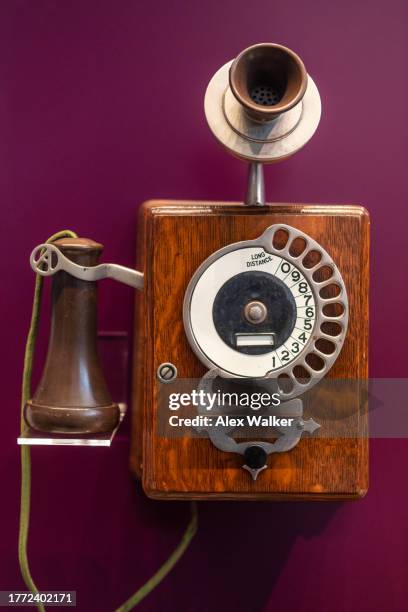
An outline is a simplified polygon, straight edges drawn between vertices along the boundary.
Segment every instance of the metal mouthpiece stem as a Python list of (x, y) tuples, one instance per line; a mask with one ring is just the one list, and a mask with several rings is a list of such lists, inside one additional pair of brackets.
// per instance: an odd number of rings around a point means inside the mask
[(245, 201), (245, 205), (250, 206), (265, 206), (265, 189), (263, 167), (262, 163), (257, 162), (253, 162), (249, 164), (247, 191)]

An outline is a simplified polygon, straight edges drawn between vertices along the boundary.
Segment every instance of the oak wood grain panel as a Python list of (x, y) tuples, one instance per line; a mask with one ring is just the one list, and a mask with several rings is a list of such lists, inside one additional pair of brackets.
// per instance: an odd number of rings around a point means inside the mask
[[(290, 452), (270, 455), (267, 468), (254, 483), (242, 466), (242, 456), (218, 451), (207, 439), (167, 439), (157, 436), (157, 421), (156, 370), (160, 363), (167, 361), (176, 363), (180, 378), (200, 378), (206, 370), (193, 353), (185, 336), (182, 320), (182, 307), (185, 290), (192, 275), (199, 265), (216, 250), (230, 243), (255, 238), (273, 223), (283, 223), (293, 226), (310, 235), (328, 251), (339, 268), (347, 287), (350, 309), (349, 328), (343, 348), (335, 364), (328, 374), (330, 378), (367, 379), (369, 221), (367, 212), (361, 206), (311, 205), (270, 205), (263, 208), (249, 208), (239, 204), (198, 202), (152, 201), (144, 204), (140, 214), (142, 230), (138, 262), (145, 272), (145, 291), (139, 302), (136, 317), (131, 468), (139, 474), (143, 462), (142, 479), (144, 489), (149, 496), (160, 499), (312, 499), (353, 499), (363, 496), (368, 486), (368, 442), (363, 435), (367, 428), (367, 400), (364, 392), (353, 398), (350, 408), (361, 438), (304, 439)], [(309, 407), (306, 400), (305, 411), (316, 415), (316, 406)]]

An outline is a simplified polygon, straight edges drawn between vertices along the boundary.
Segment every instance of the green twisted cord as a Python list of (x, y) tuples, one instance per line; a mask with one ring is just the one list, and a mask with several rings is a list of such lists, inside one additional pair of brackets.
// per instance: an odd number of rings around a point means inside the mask
[[(27, 587), (33, 594), (37, 594), (38, 590), (32, 578), (29, 566), (27, 551), (27, 543), (29, 526), (30, 510), (31, 475), (31, 467), (30, 448), (26, 445), (21, 445), (21, 490), (19, 536), (18, 545), (18, 555), (21, 572), (24, 582)], [(25, 405), (31, 396), (31, 385), (33, 357), (38, 330), (41, 299), (43, 283), (43, 278), (37, 274), (36, 277), (31, 319), (25, 349), (23, 373), (21, 401), (21, 421), (20, 428), (22, 434), (26, 427), (24, 416)], [(78, 237), (74, 232), (67, 230), (56, 233), (45, 242), (49, 243), (64, 237)], [(45, 608), (42, 604), (38, 604), (37, 609), (41, 612), (45, 612)]]
[(160, 583), (173, 568), (187, 549), (197, 530), (198, 524), (198, 517), (197, 506), (195, 502), (191, 502), (191, 516), (190, 521), (184, 533), (180, 542), (168, 559), (152, 577), (121, 606), (114, 612), (127, 612), (132, 609), (144, 599), (153, 589), (157, 587)]
[[(25, 585), (33, 594), (37, 594), (38, 590), (31, 575), (27, 553), (27, 546), (30, 512), (31, 472), (30, 448), (26, 445), (21, 445), (21, 492), (18, 555), (21, 572)], [(198, 522), (198, 515), (196, 503), (191, 502), (191, 518), (180, 542), (168, 559), (150, 579), (120, 607), (114, 612), (127, 612), (133, 608), (153, 590), (166, 576), (170, 572), (187, 549), (197, 530)], [(31, 319), (25, 349), (21, 401), (21, 433), (23, 433), (26, 427), (24, 416), (25, 406), (31, 395), (31, 385), (33, 358), (38, 329), (43, 282), (43, 277), (37, 274), (36, 277)], [(50, 243), (60, 238), (67, 237), (76, 238), (77, 234), (69, 230), (64, 230), (51, 236), (46, 242)], [(36, 607), (41, 612), (46, 612), (44, 607), (40, 602)]]

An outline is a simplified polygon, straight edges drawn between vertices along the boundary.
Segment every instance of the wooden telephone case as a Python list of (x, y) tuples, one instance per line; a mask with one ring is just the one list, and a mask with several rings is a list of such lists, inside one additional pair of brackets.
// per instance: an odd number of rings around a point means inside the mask
[(272, 224), (283, 223), (305, 232), (328, 251), (342, 274), (347, 289), (349, 304), (349, 324), (346, 338), (340, 354), (327, 376), (332, 379), (367, 379), (369, 227), (368, 211), (359, 206), (283, 204), (256, 208), (230, 203), (167, 201), (149, 201), (140, 208), (137, 267), (145, 273), (145, 291), (136, 297), (135, 340), (133, 380), (133, 421), (131, 453), (131, 469), (141, 480), (144, 491), (150, 498), (161, 499), (309, 500), (355, 499), (364, 496), (368, 485), (367, 396), (362, 392), (352, 401), (358, 436), (314, 439), (305, 436), (292, 451), (271, 455), (268, 469), (254, 482), (242, 468), (242, 459), (239, 455), (223, 452), (214, 447), (209, 440), (192, 438), (169, 439), (158, 436), (157, 367), (166, 361), (176, 364), (180, 378), (199, 378), (207, 371), (191, 349), (184, 331), (182, 312), (184, 294), (191, 277), (200, 264), (215, 251), (231, 243), (255, 238)]

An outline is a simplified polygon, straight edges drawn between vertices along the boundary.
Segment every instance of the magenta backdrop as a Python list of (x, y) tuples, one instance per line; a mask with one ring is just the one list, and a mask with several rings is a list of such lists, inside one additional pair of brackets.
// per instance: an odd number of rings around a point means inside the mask
[[(324, 107), (320, 128), (305, 150), (290, 160), (266, 170), (267, 193), (270, 201), (365, 204), (372, 216), (371, 375), (401, 377), (406, 373), (406, 343), (398, 329), (404, 330), (408, 292), (402, 252), (407, 243), (407, 33), (408, 5), (405, 0), (277, 1), (114, 1), (2, 0), (0, 7), (0, 178), (2, 217), (2, 426), (0, 456), (1, 487), (0, 589), (22, 588), (17, 561), (19, 490), (19, 454), (15, 442), (19, 425), (20, 377), (34, 281), (27, 259), (31, 248), (56, 230), (69, 227), (106, 245), (105, 260), (130, 265), (134, 262), (137, 206), (147, 198), (214, 199), (241, 200), (245, 185), (245, 166), (220, 149), (204, 123), (203, 97), (206, 84), (216, 69), (251, 43), (275, 40), (298, 51), (319, 87)], [(408, 461), (407, 441), (376, 441), (371, 444), (371, 486), (365, 500), (344, 504), (200, 503), (200, 531), (191, 548), (168, 579), (139, 608), (144, 611), (200, 612), (344, 611), (405, 610), (408, 593), (408, 501), (405, 466)], [(33, 575), (41, 589), (76, 589), (81, 611), (112, 611), (166, 559), (188, 520), (188, 507), (182, 503), (151, 502), (128, 472), (128, 425), (110, 449), (34, 449), (33, 454), (33, 491), (30, 555)], [(100, 328), (132, 334), (132, 291), (106, 282), (101, 290)], [(44, 352), (45, 324), (38, 359)]]

